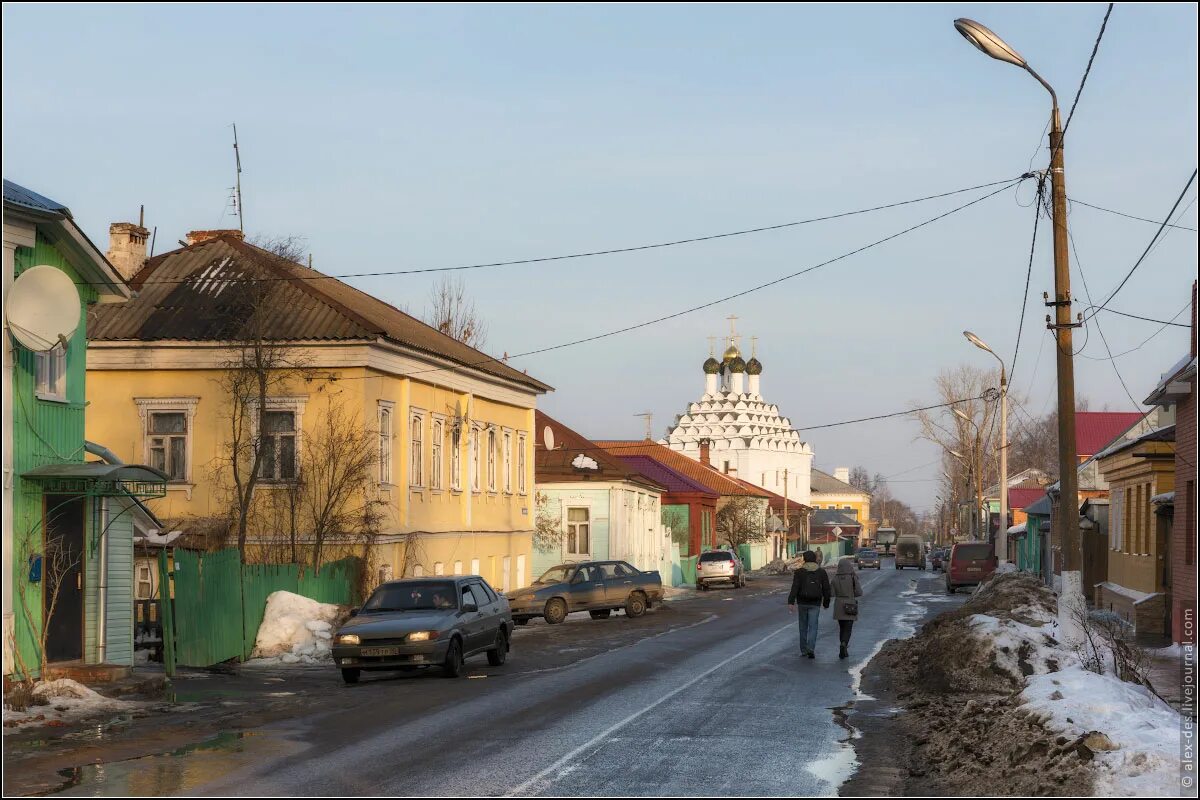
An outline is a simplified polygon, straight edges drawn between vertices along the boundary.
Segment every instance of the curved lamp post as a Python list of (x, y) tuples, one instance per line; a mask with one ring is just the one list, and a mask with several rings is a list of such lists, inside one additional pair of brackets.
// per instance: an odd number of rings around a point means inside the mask
[(999, 485), (1000, 499), (999, 523), (996, 544), (996, 553), (999, 563), (1007, 563), (1007, 530), (1008, 526), (1007, 475), (1007, 385), (1005, 364), (1002, 358), (977, 336), (970, 331), (963, 331), (964, 337), (978, 348), (987, 352), (997, 359), (1000, 365), (1000, 478)]
[(1081, 556), (1078, 512), (1078, 489), (1072, 332), (1071, 305), (1062, 125), (1055, 91), (1015, 50), (988, 28), (970, 19), (961, 18), (954, 21), (954, 26), (971, 44), (990, 57), (1019, 67), (1030, 73), (1052, 96), (1052, 109), (1050, 139), (1050, 172), (1052, 188), (1055, 290), (1054, 300), (1046, 303), (1055, 309), (1055, 322), (1048, 326), (1054, 332), (1057, 344), (1058, 449), (1061, 495), (1061, 507), (1067, 510), (1058, 522), (1064, 558), (1063, 590), (1074, 593), (1076, 585), (1081, 587)]

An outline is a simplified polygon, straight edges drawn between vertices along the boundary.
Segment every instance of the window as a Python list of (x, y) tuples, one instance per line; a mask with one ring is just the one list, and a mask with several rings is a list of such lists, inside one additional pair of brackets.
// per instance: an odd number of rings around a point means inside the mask
[(463, 565), (462, 561), (455, 561), (453, 567), (453, 575), (463, 575)]
[(462, 589), (462, 602), (460, 608), (464, 608), (472, 604), (477, 610), (481, 605), (480, 601), (475, 595), (470, 585), (465, 585)]
[(413, 573), (415, 577), (420, 577), (424, 576), (424, 567), (421, 565), (416, 565), (414, 568), (414, 573)]
[(461, 422), (456, 421), (452, 430), (451, 439), (450, 470), (450, 484), (452, 489), (461, 491), (462, 485), (461, 479), (462, 475), (461, 457), (462, 453), (461, 430)]
[(49, 351), (35, 353), (36, 359), (35, 367), (36, 377), (36, 396), (42, 399), (66, 402), (66, 349), (61, 342)]
[(497, 440), (495, 428), (489, 428), (487, 435), (487, 467), (488, 489), (491, 493), (497, 491)]
[(507, 592), (511, 590), (510, 572), (511, 570), (511, 556), (504, 556), (502, 560), (502, 575), (501, 577), (502, 591)]
[(423, 462), (424, 428), (424, 416), (420, 414), (412, 414), (410, 420), (410, 451), (409, 482), (410, 486), (419, 487), (424, 485)]
[(444, 563), (439, 561), (434, 563), (434, 575), (440, 576), (444, 574)]
[(137, 565), (137, 570), (135, 596), (137, 600), (149, 600), (153, 598), (153, 582), (151, 568), (148, 564), (142, 563)]
[(392, 484), (392, 445), (393, 437), (392, 414), (393, 410), (390, 404), (380, 404), (378, 425), (379, 433), (379, 449), (378, 453), (379, 471), (379, 482), (383, 484)]
[(526, 494), (526, 437), (524, 433), (519, 433), (517, 441), (518, 452), (517, 455), (517, 481), (519, 494)]
[(480, 560), (477, 558), (471, 560), (471, 574), (475, 575), (479, 575), (480, 565)]
[(480, 491), (481, 483), (481, 473), (479, 432), (479, 428), (473, 427), (470, 432), (470, 482), (471, 490), (476, 492)]
[(443, 485), (443, 465), (442, 461), (444, 429), (444, 421), (440, 419), (435, 419), (432, 424), (431, 429), (430, 454), (431, 458), (430, 477), (430, 487), (434, 489), (441, 489)]
[(266, 480), (289, 481), (295, 479), (297, 473), (296, 424), (296, 414), (292, 411), (269, 410), (263, 413), (263, 426), (260, 477)]
[(503, 434), (503, 459), (502, 463), (504, 490), (507, 494), (512, 492), (512, 433), (506, 430)]
[(188, 452), (188, 420), (186, 412), (180, 411), (149, 412), (147, 438), (150, 466), (167, 474), (169, 480), (173, 482), (182, 482), (187, 480)]
[(583, 556), (590, 555), (590, 509), (585, 507), (572, 507), (567, 510), (566, 554), (570, 556)]

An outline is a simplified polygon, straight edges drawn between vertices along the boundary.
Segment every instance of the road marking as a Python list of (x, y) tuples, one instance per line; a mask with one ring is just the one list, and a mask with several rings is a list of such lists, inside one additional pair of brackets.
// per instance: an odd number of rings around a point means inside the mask
[(758, 647), (779, 634), (793, 628), (793, 624), (789, 623), (777, 629), (756, 642), (724, 660), (664, 695), (653, 703), (619, 721), (568, 753), (523, 783), (505, 793), (505, 797), (528, 794), (527, 789), (542, 780), (551, 773), (561, 769), (571, 760), (638, 718), (681, 693), (718, 670)]

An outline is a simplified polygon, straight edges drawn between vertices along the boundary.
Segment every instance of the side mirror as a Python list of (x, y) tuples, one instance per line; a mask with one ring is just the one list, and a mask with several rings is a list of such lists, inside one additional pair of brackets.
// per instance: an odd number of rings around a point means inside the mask
[(472, 613), (478, 611), (477, 605), (471, 603), (463, 604), (462, 609), (461, 608), (462, 613)]

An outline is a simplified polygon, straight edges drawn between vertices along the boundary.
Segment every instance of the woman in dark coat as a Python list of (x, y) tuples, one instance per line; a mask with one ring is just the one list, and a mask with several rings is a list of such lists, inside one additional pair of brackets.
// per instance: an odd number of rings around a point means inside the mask
[(848, 657), (848, 646), (854, 622), (859, 617), (859, 598), (863, 593), (852, 557), (846, 557), (839, 560), (836, 573), (831, 582), (834, 598), (834, 618), (839, 623), (840, 645), (839, 658), (844, 659)]

